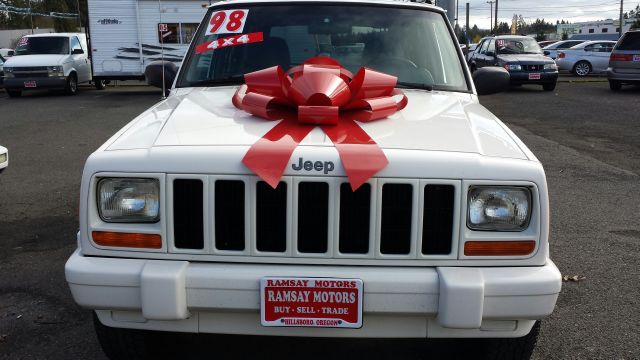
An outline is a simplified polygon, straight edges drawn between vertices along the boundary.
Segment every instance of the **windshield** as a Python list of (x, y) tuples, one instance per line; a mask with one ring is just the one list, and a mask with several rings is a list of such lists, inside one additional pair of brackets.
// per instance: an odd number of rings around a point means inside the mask
[(537, 42), (532, 38), (508, 38), (504, 39), (496, 39), (496, 45), (499, 54), (539, 54), (543, 52)]
[(397, 76), (399, 86), (460, 91), (469, 91), (453, 39), (442, 15), (435, 12), (401, 8), (358, 5), (251, 5), (236, 9), (211, 9), (205, 19), (206, 24), (199, 31), (190, 54), (185, 62), (178, 87), (201, 86), (227, 83), (242, 82), (243, 74), (281, 64), (285, 71), (315, 56), (328, 56), (340, 62), (345, 68), (354, 73), (362, 66)]
[(15, 51), (15, 56), (24, 55), (58, 54), (63, 55), (69, 54), (69, 41), (67, 37), (61, 37), (25, 37), (20, 40)]

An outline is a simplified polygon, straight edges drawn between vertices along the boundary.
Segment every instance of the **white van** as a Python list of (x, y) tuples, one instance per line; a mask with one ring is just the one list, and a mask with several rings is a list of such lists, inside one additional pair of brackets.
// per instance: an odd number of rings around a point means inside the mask
[[(67, 94), (72, 95), (77, 94), (78, 84), (92, 82), (91, 64), (88, 55), (86, 36), (80, 33), (52, 33), (23, 36), (18, 43), (14, 56), (6, 60), (4, 67), (4, 86), (10, 97), (19, 97), (24, 90), (39, 89), (64, 89)], [(95, 86), (99, 89), (104, 88), (104, 82), (98, 82)]]

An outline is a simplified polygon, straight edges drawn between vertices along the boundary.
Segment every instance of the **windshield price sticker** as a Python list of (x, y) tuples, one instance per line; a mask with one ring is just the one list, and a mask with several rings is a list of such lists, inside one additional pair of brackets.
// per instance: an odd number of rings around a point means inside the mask
[(19, 41), (17, 45), (18, 46), (24, 46), (28, 44), (28, 37), (22, 37)]
[(500, 39), (496, 40), (496, 45), (500, 48), (504, 48), (506, 45), (506, 41), (503, 39)]
[(225, 10), (214, 12), (212, 15), (205, 35), (223, 34), (232, 33), (242, 33), (249, 11), (248, 9), (240, 9), (236, 10)]
[(261, 322), (263, 326), (296, 327), (361, 328), (362, 324), (363, 282), (359, 279), (313, 278), (282, 278), (275, 277), (261, 279)]
[(262, 42), (263, 40), (263, 32), (256, 32), (254, 33), (244, 34), (221, 38), (198, 45), (195, 50), (196, 54), (200, 54), (206, 52), (227, 47)]
[(634, 55), (633, 57), (633, 61), (636, 62), (640, 62), (640, 55)]

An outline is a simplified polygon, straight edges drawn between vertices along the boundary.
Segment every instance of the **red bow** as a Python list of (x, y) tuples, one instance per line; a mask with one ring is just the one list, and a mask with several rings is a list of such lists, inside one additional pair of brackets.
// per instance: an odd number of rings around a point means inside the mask
[[(377, 144), (355, 121), (367, 122), (387, 117), (407, 106), (408, 98), (399, 90), (395, 89), (397, 77), (361, 67), (355, 77), (335, 60), (325, 57), (314, 57), (284, 73), (281, 67), (277, 66), (245, 74), (246, 85), (240, 86), (233, 98), (233, 104), (238, 108), (268, 120), (283, 120), (251, 147), (242, 162), (275, 189), (296, 147), (318, 125), (335, 145), (350, 183), (354, 191), (388, 164), (388, 160)], [(393, 95), (401, 95), (402, 99), (397, 103)]]

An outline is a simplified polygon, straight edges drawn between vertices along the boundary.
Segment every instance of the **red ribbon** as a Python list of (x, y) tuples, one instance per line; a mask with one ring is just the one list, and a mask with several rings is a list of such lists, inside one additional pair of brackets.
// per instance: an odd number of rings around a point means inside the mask
[[(327, 57), (314, 57), (285, 73), (281, 67), (277, 66), (245, 74), (245, 84), (240, 87), (233, 97), (233, 105), (265, 120), (282, 120), (251, 147), (243, 159), (243, 163), (272, 187), (276, 188), (296, 146), (318, 125), (335, 145), (350, 183), (354, 191), (388, 164), (388, 160), (378, 145), (355, 121), (367, 122), (385, 118), (404, 108), (408, 102), (406, 95), (395, 88), (397, 77), (362, 67), (354, 77), (336, 61)], [(399, 102), (394, 99), (395, 95), (403, 96)]]

